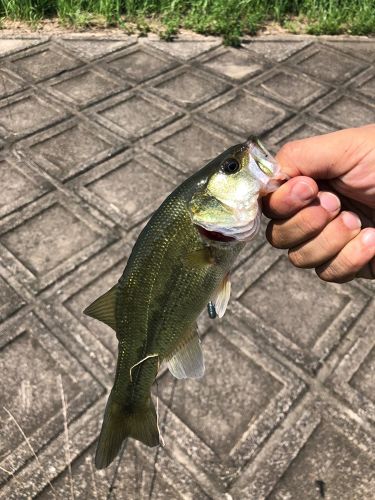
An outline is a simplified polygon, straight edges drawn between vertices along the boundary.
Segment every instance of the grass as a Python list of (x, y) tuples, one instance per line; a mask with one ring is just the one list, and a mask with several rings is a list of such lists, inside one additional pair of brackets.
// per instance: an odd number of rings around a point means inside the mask
[(179, 28), (185, 28), (204, 34), (220, 35), (224, 38), (224, 42), (230, 45), (238, 45), (242, 34), (254, 34), (270, 22), (276, 22), (287, 31), (294, 33), (327, 34), (338, 34), (345, 33), (359, 35), (375, 34), (375, 15), (374, 0), (186, 0), (0, 0), (0, 18), (5, 19), (26, 21), (34, 25), (44, 19), (57, 17), (62, 25), (80, 28), (94, 26), (104, 27), (117, 26), (128, 32), (136, 31), (142, 35), (151, 30), (159, 33), (162, 38), (169, 40), (177, 33)]

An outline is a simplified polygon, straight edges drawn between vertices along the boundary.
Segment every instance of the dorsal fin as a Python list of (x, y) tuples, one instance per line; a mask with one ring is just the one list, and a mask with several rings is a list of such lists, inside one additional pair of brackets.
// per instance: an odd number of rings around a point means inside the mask
[(167, 365), (172, 375), (179, 379), (188, 378), (199, 378), (203, 376), (205, 370), (203, 353), (201, 347), (201, 343), (196, 324), (193, 329), (187, 334), (177, 348), (167, 360)]
[(98, 298), (90, 305), (84, 310), (84, 314), (103, 322), (115, 330), (116, 330), (116, 317), (115, 313), (116, 307), (116, 298), (117, 284), (109, 290)]

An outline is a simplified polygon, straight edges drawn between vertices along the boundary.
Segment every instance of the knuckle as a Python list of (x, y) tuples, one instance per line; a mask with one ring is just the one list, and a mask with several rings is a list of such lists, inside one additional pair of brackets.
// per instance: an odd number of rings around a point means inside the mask
[(318, 276), (323, 280), (328, 282), (343, 283), (349, 281), (354, 277), (356, 269), (356, 264), (353, 259), (342, 253), (338, 258), (323, 267), (316, 269)]
[(300, 216), (296, 222), (298, 228), (300, 232), (304, 235), (313, 235), (322, 230), (325, 225), (326, 218), (322, 212), (316, 210), (313, 214), (311, 211), (303, 210), (300, 212)]
[(300, 268), (304, 268), (308, 267), (308, 264), (302, 250), (298, 250), (292, 249), (288, 251), (288, 257), (290, 261), (295, 267)]
[(337, 281), (337, 277), (332, 266), (327, 266), (322, 269), (321, 267), (315, 269), (316, 273), (321, 280), (328, 282), (333, 282)]
[(276, 248), (283, 249), (289, 248), (288, 241), (285, 232), (282, 227), (278, 224), (274, 222), (270, 222), (267, 227), (266, 232), (266, 237), (270, 244)]

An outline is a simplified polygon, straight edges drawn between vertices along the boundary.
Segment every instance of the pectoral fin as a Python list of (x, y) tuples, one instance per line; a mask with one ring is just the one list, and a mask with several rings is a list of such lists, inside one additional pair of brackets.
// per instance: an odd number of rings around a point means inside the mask
[(196, 326), (187, 339), (186, 336), (183, 341), (167, 361), (167, 365), (172, 375), (178, 379), (191, 378), (199, 378), (203, 376), (205, 370), (203, 353), (201, 347), (201, 342), (198, 333), (197, 327)]
[(213, 301), (215, 308), (217, 314), (219, 318), (223, 317), (227, 308), (228, 303), (230, 298), (231, 288), (230, 274), (227, 274), (222, 281), (214, 297), (213, 296)]
[(115, 330), (116, 330), (116, 317), (115, 313), (116, 307), (116, 294), (117, 284), (99, 298), (98, 298), (90, 305), (84, 310), (84, 314), (103, 322)]
[(196, 266), (201, 267), (214, 264), (215, 261), (210, 248), (208, 247), (204, 247), (200, 249), (189, 253), (183, 258), (184, 262), (192, 266)]

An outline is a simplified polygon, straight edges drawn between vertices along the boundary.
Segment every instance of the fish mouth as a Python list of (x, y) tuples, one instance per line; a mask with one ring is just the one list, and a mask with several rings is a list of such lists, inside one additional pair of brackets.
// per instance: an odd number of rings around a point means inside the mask
[(217, 231), (211, 231), (203, 227), (196, 224), (195, 225), (195, 226), (200, 234), (203, 237), (212, 241), (215, 241), (227, 243), (238, 241), (234, 237), (228, 236)]

